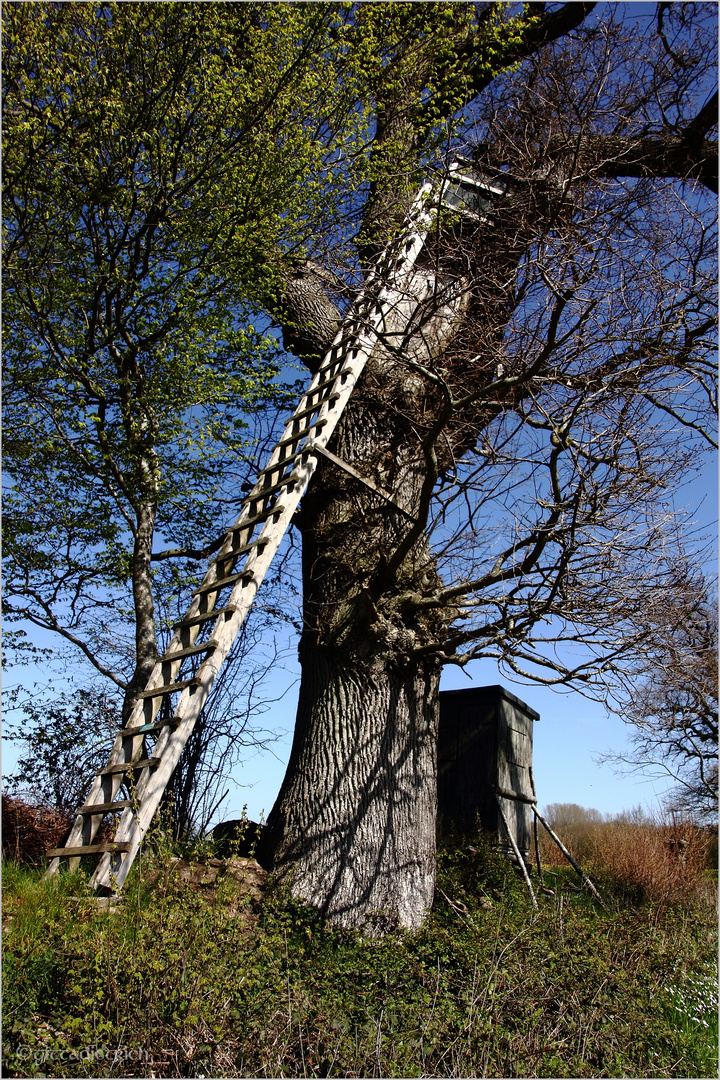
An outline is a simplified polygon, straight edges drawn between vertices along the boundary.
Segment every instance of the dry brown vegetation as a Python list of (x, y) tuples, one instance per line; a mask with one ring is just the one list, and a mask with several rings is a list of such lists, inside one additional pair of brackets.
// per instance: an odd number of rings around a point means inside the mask
[[(16, 797), (2, 794), (2, 851), (3, 857), (28, 866), (44, 866), (45, 854), (51, 848), (61, 846), (65, 841), (74, 818), (74, 814), (32, 797)], [(115, 824), (109, 815), (97, 831), (97, 842), (112, 840)]]
[[(615, 890), (623, 890), (652, 901), (663, 902), (679, 902), (701, 898), (712, 886), (707, 874), (716, 845), (716, 837), (710, 829), (699, 827), (688, 821), (663, 822), (636, 813), (613, 820), (573, 820), (555, 826), (557, 832), (570, 851), (592, 877), (608, 884)], [(543, 830), (540, 837), (541, 858), (545, 866), (567, 865), (554, 842)]]
[(2, 853), (4, 858), (10, 858), (23, 864), (34, 865), (41, 862), (47, 850), (62, 843), (70, 827), (71, 817), (57, 809), (39, 803), (35, 804), (2, 794)]

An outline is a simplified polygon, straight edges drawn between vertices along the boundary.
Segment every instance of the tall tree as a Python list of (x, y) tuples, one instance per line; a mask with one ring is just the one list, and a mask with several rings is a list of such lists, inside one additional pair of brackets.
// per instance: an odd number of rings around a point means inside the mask
[[(343, 72), (342, 24), (334, 6), (135, 4), (4, 4), (4, 360), (4, 605), (6, 625), (50, 631), (95, 675), (113, 681), (126, 718), (178, 616), (177, 594), (185, 604), (224, 521), (242, 501), (242, 486), (289, 390), (277, 382), (280, 354), (276, 337), (257, 331), (258, 297), (281, 289), (279, 250), (290, 260), (312, 250), (312, 239), (339, 228), (343, 208), (363, 173), (364, 110), (358, 108), (351, 70)], [(188, 777), (218, 777), (214, 764), (244, 744), (245, 709), (227, 705), (222, 714), (205, 712), (176, 782), (175, 812), (184, 824), (202, 793), (189, 790)], [(237, 669), (247, 649), (233, 650)], [(59, 699), (49, 706), (65, 715)]]
[[(375, 85), (374, 172), (358, 231), (359, 259), (369, 261), (402, 219), (417, 170), (444, 128), (447, 150), (469, 153), (485, 176), (503, 179), (508, 192), (475, 228), (441, 225), (411, 285), (416, 315), (379, 345), (334, 436), (333, 450), (384, 489), (415, 518), (411, 523), (332, 466), (324, 463), (302, 507), (304, 626), (300, 644), (302, 674), (295, 737), (285, 781), (269, 820), (268, 843), (277, 873), (333, 921), (345, 924), (419, 926), (433, 898), (438, 689), (441, 665), (491, 656), (521, 675), (586, 687), (631, 651), (638, 640), (635, 617), (653, 591), (673, 583), (663, 544), (665, 494), (697, 458), (714, 398), (714, 219), (707, 192), (716, 189), (716, 144), (707, 138), (716, 120), (714, 15), (702, 5), (659, 5), (654, 19), (633, 20), (620, 6), (526, 4), (523, 30), (501, 53), (516, 68), (498, 76), (497, 50), (488, 28), (509, 16), (504, 5), (361, 5), (356, 32), (382, 41)], [(316, 355), (329, 343), (317, 334)]]
[(126, 716), (155, 661), (172, 614), (169, 597), (197, 582), (197, 560), (211, 551), (224, 517), (237, 505), (259, 438), (247, 426), (254, 413), (284, 404), (288, 392), (276, 382), (280, 354), (275, 337), (256, 331), (257, 297), (280, 289), (278, 254), (306, 253), (313, 237), (333, 230), (357, 179), (347, 164), (367, 127), (349, 72), (337, 80), (344, 46), (334, 8), (274, 5), (12, 4), (4, 5), (4, 282), (5, 418), (5, 618), (53, 631), (122, 691)]
[(718, 637), (716, 593), (701, 574), (684, 569), (680, 583), (674, 590), (660, 592), (651, 598), (652, 606), (644, 612), (634, 664), (617, 673), (612, 701), (616, 710), (632, 727), (625, 755), (606, 754), (605, 759), (672, 783), (667, 796), (668, 808), (716, 825), (718, 806)]

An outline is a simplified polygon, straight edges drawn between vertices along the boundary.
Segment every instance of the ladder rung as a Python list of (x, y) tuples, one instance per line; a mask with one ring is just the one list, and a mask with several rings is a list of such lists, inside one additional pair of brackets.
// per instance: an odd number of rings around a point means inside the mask
[[(314, 394), (321, 391), (327, 387), (332, 385), (336, 380), (353, 372), (353, 368), (349, 366), (343, 368), (333, 376), (319, 383), (315, 387), (310, 387), (304, 392), (303, 396)], [(336, 364), (338, 361), (337, 359), (332, 362)], [(328, 371), (331, 366), (333, 365), (328, 365)]]
[(137, 696), (140, 699), (146, 699), (182, 690), (192, 685), (196, 685), (198, 681), (198, 676), (196, 675), (191, 678), (175, 683), (168, 684), (140, 692)]
[(183, 717), (172, 717), (133, 728), (120, 729), (117, 734), (123, 737), (136, 736), (154, 732), (164, 727), (172, 725), (178, 725), (181, 721)]
[(109, 842), (99, 844), (83, 846), (58, 848), (51, 849), (47, 852), (45, 857), (49, 858), (62, 857), (73, 857), (108, 852), (128, 852), (132, 845), (128, 842)]
[[(318, 373), (328, 369), (341, 360), (343, 355), (343, 342), (332, 344), (326, 356), (327, 360), (324, 356), (323, 362), (318, 370)], [(348, 329), (350, 326), (350, 320), (348, 320)]]
[(234, 612), (237, 610), (235, 605), (229, 605), (219, 609), (215, 609), (205, 613), (185, 618), (174, 624), (174, 628), (184, 626), (196, 625), (209, 620), (225, 613)]
[[(302, 449), (297, 452), (289, 454), (283, 459), (270, 464), (259, 470), (257, 474), (258, 478), (268, 473), (276, 472), (281, 469), (287, 468), (291, 464), (305, 452)], [(283, 444), (280, 442), (275, 446), (274, 451)], [(296, 434), (295, 438), (301, 437)]]
[(148, 758), (131, 762), (113, 765), (101, 770), (99, 775), (108, 775), (126, 772), (148, 767), (156, 767), (161, 763), (161, 758)]
[[(258, 471), (258, 483), (262, 476), (282, 471), (291, 463), (301, 456), (302, 450), (298, 453), (289, 455), (288, 457), (281, 461), (276, 462), (274, 465), (270, 465)], [(278, 481), (281, 487), (285, 481)], [(289, 472), (288, 477), (293, 476), (294, 470), (290, 474)]]
[(256, 493), (247, 498), (251, 499), (265, 498), (287, 486), (295, 486), (299, 478), (299, 474), (294, 470), (283, 478), (266, 488), (261, 489)]
[[(255, 515), (230, 527), (226, 532), (230, 533), (238, 532), (251, 527), (277, 513), (281, 513), (284, 509), (283, 505), (277, 503), (272, 506), (267, 508)], [(262, 496), (258, 496), (254, 501), (259, 501)]]
[(341, 396), (339, 392), (335, 392), (320, 400), (314, 405), (306, 407), (298, 412), (295, 412), (287, 422), (290, 423), (301, 419), (319, 410), (322, 405), (331, 403), (335, 401)]
[[(260, 549), (268, 543), (267, 537), (260, 536), (236, 549), (230, 548), (223, 554), (219, 554), (210, 561), (209, 565), (216, 565), (219, 563), (224, 563), (232, 559), (238, 558), (245, 554), (249, 553), (253, 548), (257, 547)], [(238, 530), (234, 528), (226, 531), (226, 535), (231, 535)]]
[[(165, 654), (160, 658), (160, 663), (165, 663), (182, 659), (188, 656), (195, 655), (212, 650), (218, 647), (218, 642), (211, 638), (206, 642), (188, 647), (179, 651)], [(199, 588), (197, 592), (203, 591)]]
[(90, 815), (105, 814), (114, 810), (119, 810), (134, 805), (131, 799), (117, 801), (91, 805), (87, 805), (80, 808), (77, 813), (81, 815)]
[[(348, 354), (358, 348), (357, 333), (363, 329), (363, 321), (362, 317), (367, 313), (356, 309), (355, 317), (347, 322), (347, 336), (344, 341), (333, 346), (330, 351), (330, 358), (327, 363), (321, 365), (316, 374), (321, 374), (340, 362), (347, 360)], [(371, 307), (373, 301), (369, 301)]]
[(307, 436), (310, 432), (318, 430), (327, 425), (327, 418), (322, 418), (310, 424), (301, 431), (281, 439), (276, 445), (276, 449), (300, 441)]
[(248, 569), (208, 584), (202, 585), (194, 591), (193, 595), (198, 595), (223, 589), (229, 585), (238, 581), (243, 580), (251, 581), (255, 575), (253, 569)]

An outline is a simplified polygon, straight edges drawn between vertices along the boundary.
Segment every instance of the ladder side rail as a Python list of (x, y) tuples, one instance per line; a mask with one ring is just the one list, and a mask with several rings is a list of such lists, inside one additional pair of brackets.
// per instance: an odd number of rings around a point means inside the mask
[[(232, 558), (232, 537), (250, 515), (253, 503), (258, 500), (252, 496), (263, 496), (258, 483), (249, 498), (245, 500), (236, 525), (228, 532), (226, 540), (203, 581), (202, 586), (214, 584), (218, 566), (224, 558)], [(121, 774), (109, 776), (97, 776), (86, 799), (86, 804), (95, 804), (102, 795), (108, 796), (106, 801), (112, 801), (124, 779)], [(146, 690), (158, 689), (173, 682), (180, 665), (180, 661), (165, 661), (160, 657), (146, 683)], [(141, 727), (153, 720), (160, 703), (152, 703), (146, 698), (138, 700), (127, 723), (127, 727)], [(93, 836), (102, 820), (79, 815), (68, 841), (68, 846), (89, 842), (88, 830)], [(127, 760), (123, 740), (131, 736), (117, 737), (108, 763), (108, 767), (123, 763)], [(184, 618), (190, 618), (199, 613), (204, 602), (211, 611), (210, 598), (204, 599), (203, 594), (197, 594), (192, 602)], [(182, 642), (182, 630), (180, 626), (169, 643), (166, 653), (177, 651)], [(190, 648), (199, 631), (198, 627), (188, 629)], [(132, 746), (132, 758), (140, 751), (138, 747)], [(286, 432), (295, 419), (293, 415), (286, 425)], [(56, 868), (54, 863), (48, 868), (52, 871)], [(169, 662), (170, 670), (163, 670)]]
[[(272, 474), (269, 470), (274, 464), (280, 469), (297, 457), (297, 453), (283, 460), (277, 448), (250, 494), (244, 501), (236, 524), (227, 532), (225, 541), (202, 581), (201, 587), (215, 583), (218, 567), (224, 558), (232, 557), (232, 537), (250, 516), (254, 503), (263, 498), (263, 481)], [(286, 423), (281, 440), (296, 434), (299, 440), (314, 427), (308, 415), (306, 426), (296, 431), (292, 430), (298, 419), (296, 414), (304, 409), (329, 368), (341, 366), (347, 352), (353, 353), (354, 339), (343, 341), (343, 334), (340, 330), (330, 349), (331, 362), (323, 365), (301, 397), (297, 407)], [(125, 780), (122, 774), (97, 774), (85, 801), (86, 805), (112, 801)], [(67, 841), (67, 848), (90, 844), (102, 821), (102, 817), (78, 814)], [(148, 704), (148, 699), (141, 699), (135, 704), (126, 727), (141, 727), (153, 720), (160, 702)], [(163, 670), (164, 665), (161, 658), (155, 665), (146, 683), (146, 690), (157, 689), (171, 682), (180, 664), (171, 665), (170, 677), (165, 680)], [(124, 742), (129, 736), (117, 736), (108, 761), (108, 768), (127, 761)], [(199, 613), (204, 600), (203, 594), (196, 594), (183, 618), (190, 618)], [(165, 652), (171, 652), (182, 644), (182, 630), (178, 627)], [(54, 858), (47, 868), (51, 875), (59, 868), (59, 858)], [(169, 734), (164, 734), (158, 753), (163, 754)], [(73, 857), (70, 868), (76, 868), (80, 859)], [(361, 371), (357, 371), (345, 398), (349, 393)], [(329, 384), (327, 398), (336, 382), (334, 378)], [(316, 411), (321, 414), (323, 402), (319, 400)], [(138, 747), (132, 746), (132, 757), (138, 752)], [(140, 785), (137, 793), (140, 798)]]
[[(348, 341), (347, 328), (341, 327), (329, 351), (330, 361), (323, 364), (314, 377), (310, 385), (302, 395), (297, 407), (286, 422), (280, 443), (291, 437), (297, 437), (298, 443), (316, 424), (309, 422), (297, 431), (292, 430), (298, 419), (297, 414), (303, 412), (312, 396), (316, 393), (318, 384), (325, 381), (328, 388), (327, 399), (331, 397), (337, 381), (337, 376), (330, 382), (324, 379), (328, 369), (347, 361), (348, 352), (352, 365), (355, 355), (363, 345), (367, 346), (367, 330), (356, 340), (353, 335)], [(232, 557), (232, 534), (238, 532), (245, 520), (251, 516), (252, 504), (264, 498), (264, 479), (271, 475), (276, 466), (278, 470), (297, 457), (297, 453), (284, 457), (277, 445), (267, 465), (245, 501), (235, 524), (227, 530), (225, 542), (214, 559), (201, 584), (201, 588), (214, 583), (215, 568), (223, 559)], [(345, 372), (344, 388), (336, 407), (336, 416), (343, 409), (368, 356), (363, 356), (361, 368)], [(162, 685), (161, 674), (162, 660), (159, 660), (147, 682), (146, 689), (153, 689)], [(184, 618), (189, 618), (200, 612), (203, 597), (197, 593)], [(144, 715), (140, 718), (141, 706), (138, 702), (127, 726), (132, 727), (145, 721)], [(170, 642), (165, 653), (173, 651), (180, 643), (181, 634), (178, 630)], [(334, 423), (326, 432), (324, 441), (320, 435), (315, 435), (315, 441), (328, 442), (334, 428)], [(320, 420), (326, 411), (322, 409), (325, 399), (320, 399), (316, 404)], [(414, 262), (424, 238), (424, 233), (412, 254), (411, 262)], [(362, 293), (353, 306), (360, 308), (366, 297)], [(370, 329), (375, 330), (378, 319), (377, 313), (370, 321)], [(393, 292), (386, 288), (387, 300)], [(354, 315), (351, 308), (350, 319)]]

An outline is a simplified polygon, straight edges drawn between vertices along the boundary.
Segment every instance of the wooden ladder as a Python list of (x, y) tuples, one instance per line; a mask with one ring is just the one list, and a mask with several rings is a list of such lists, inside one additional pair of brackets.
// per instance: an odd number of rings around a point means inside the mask
[[(90, 883), (93, 887), (117, 890), (123, 885), (165, 790), (225, 660), (323, 454), (342, 465), (326, 448), (365, 364), (381, 338), (406, 324), (412, 312), (410, 282), (412, 271), (432, 220), (430, 183), (425, 184), (417, 195), (402, 238), (391, 243), (381, 256), (369, 280), (349, 310), (332, 345), (290, 419), (243, 505), (236, 523), (226, 533), (184, 617), (176, 624), (168, 649), (157, 662), (125, 726), (117, 733), (107, 766), (96, 775), (84, 804), (78, 811), (65, 847), (49, 850), (48, 875), (57, 873), (63, 859), (75, 870), (83, 856), (100, 856)], [(113, 842), (92, 842), (107, 814), (121, 813)], [(182, 672), (190, 658), (203, 658), (195, 675)], [(145, 750), (148, 735), (154, 740), (151, 752)]]

